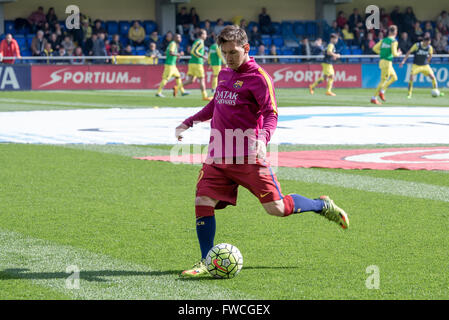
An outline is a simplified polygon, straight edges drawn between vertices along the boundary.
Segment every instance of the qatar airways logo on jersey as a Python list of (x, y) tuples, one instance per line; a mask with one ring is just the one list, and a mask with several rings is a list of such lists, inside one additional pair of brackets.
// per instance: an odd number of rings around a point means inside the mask
[(216, 92), (215, 98), (215, 102), (219, 104), (234, 105), (236, 105), (236, 102), (238, 98), (238, 93), (237, 93), (230, 91), (224, 90), (220, 90)]

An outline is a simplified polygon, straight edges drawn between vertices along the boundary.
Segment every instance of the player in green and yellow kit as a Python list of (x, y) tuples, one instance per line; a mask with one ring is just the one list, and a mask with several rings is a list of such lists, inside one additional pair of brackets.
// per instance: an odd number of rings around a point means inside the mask
[(329, 43), (327, 47), (324, 52), (324, 59), (322, 64), (322, 71), (323, 75), (317, 80), (309, 86), (309, 90), (311, 94), (314, 94), (314, 88), (322, 82), (327, 81), (326, 95), (335, 96), (335, 93), (332, 92), (332, 88), (334, 79), (335, 72), (333, 66), (333, 61), (340, 58), (340, 54), (336, 53), (335, 45), (338, 41), (338, 34), (331, 34)]
[(223, 56), (222, 56), (220, 47), (215, 43), (211, 45), (209, 49), (208, 62), (213, 72), (213, 76), (211, 85), (211, 89), (212, 93), (214, 93), (218, 83), (218, 75), (221, 69), (222, 64), (226, 65), (226, 62)]
[(210, 101), (212, 98), (207, 95), (205, 82), (204, 61), (207, 57), (205, 54), (204, 45), (204, 41), (207, 37), (207, 31), (201, 28), (197, 35), (197, 39), (193, 43), (191, 51), (191, 57), (188, 64), (187, 80), (183, 84), (184, 87), (192, 83), (198, 79), (200, 80), (200, 86), (202, 94), (203, 100)]
[[(411, 53), (414, 53), (414, 56), (412, 68), (408, 86), (408, 94), (407, 98), (410, 99), (412, 96), (413, 87), (413, 83), (417, 74), (421, 73), (431, 78), (433, 90), (438, 88), (436, 77), (435, 77), (434, 73), (429, 64), (431, 60), (434, 51), (431, 45), (431, 40), (430, 36), (425, 36), (423, 40), (414, 44), (406, 54), (400, 65), (401, 68), (408, 58)], [(441, 92), (440, 95), (444, 95)]]
[(189, 94), (184, 92), (184, 88), (183, 88), (181, 79), (181, 75), (179, 71), (176, 66), (177, 58), (183, 55), (183, 52), (178, 52), (179, 44), (181, 43), (182, 39), (180, 34), (175, 34), (174, 40), (170, 42), (166, 50), (166, 59), (164, 65), (164, 70), (161, 83), (158, 90), (155, 96), (162, 97), (166, 97), (161, 93), (164, 87), (171, 77), (175, 77), (177, 85), (182, 94)]
[(378, 94), (382, 101), (386, 101), (384, 93), (385, 94), (386, 89), (394, 82), (397, 81), (398, 78), (392, 64), (393, 58), (401, 55), (401, 51), (398, 48), (398, 43), (396, 39), (397, 33), (398, 31), (397, 26), (393, 25), (388, 28), (388, 37), (384, 38), (383, 40), (378, 42), (372, 49), (376, 54), (380, 54), (379, 68), (381, 69), (381, 77), (380, 82), (376, 90), (375, 95), (371, 99), (371, 103), (380, 105), (382, 103), (376, 99)]

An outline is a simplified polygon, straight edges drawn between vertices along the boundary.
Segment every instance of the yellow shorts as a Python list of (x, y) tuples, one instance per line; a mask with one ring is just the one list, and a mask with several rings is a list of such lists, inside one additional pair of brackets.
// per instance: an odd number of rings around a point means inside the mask
[(205, 76), (204, 68), (202, 64), (197, 64), (189, 63), (188, 66), (188, 70), (187, 75), (190, 76), (198, 78), (204, 78)]
[(333, 76), (335, 74), (334, 69), (332, 64), (323, 63), (321, 64), (322, 68), (322, 71), (324, 76)]
[(212, 65), (211, 67), (213, 71), (213, 76), (218, 76), (219, 73), (221, 69), (221, 67), (219, 64), (218, 66)]
[(434, 75), (433, 71), (430, 66), (431, 65), (417, 65), (413, 64), (412, 67), (411, 74), (414, 75), (421, 73), (425, 75), (426, 76)]
[(384, 80), (390, 78), (390, 77), (397, 78), (397, 75), (393, 67), (392, 62), (387, 60), (381, 59), (379, 62), (379, 67), (381, 70), (381, 80)]
[(179, 71), (175, 65), (165, 65), (164, 68), (164, 70), (162, 78), (167, 80), (173, 77), (178, 78), (182, 77)]

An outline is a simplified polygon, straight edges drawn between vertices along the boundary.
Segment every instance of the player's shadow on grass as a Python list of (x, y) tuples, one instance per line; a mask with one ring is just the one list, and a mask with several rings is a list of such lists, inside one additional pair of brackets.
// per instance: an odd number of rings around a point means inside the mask
[[(111, 280), (107, 277), (121, 277), (125, 276), (129, 277), (138, 276), (152, 276), (177, 275), (181, 272), (177, 270), (155, 271), (143, 271), (121, 270), (106, 270), (90, 271), (81, 269), (78, 277), (82, 280), (97, 282), (107, 282)], [(22, 269), (18, 268), (16, 269), (5, 269), (0, 271), (0, 280), (21, 279), (39, 280), (46, 279), (66, 279), (73, 273), (59, 272), (29, 272), (29, 269)]]

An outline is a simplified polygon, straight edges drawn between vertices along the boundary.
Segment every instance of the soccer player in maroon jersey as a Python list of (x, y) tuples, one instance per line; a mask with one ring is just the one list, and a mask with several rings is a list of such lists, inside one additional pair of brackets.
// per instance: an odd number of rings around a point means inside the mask
[(229, 205), (236, 205), (237, 191), (239, 185), (246, 188), (257, 197), (268, 214), (282, 217), (301, 212), (313, 211), (336, 223), (345, 229), (349, 226), (348, 215), (327, 196), (322, 196), (317, 199), (309, 199), (298, 194), (283, 195), (278, 181), (269, 164), (265, 159), (266, 147), (277, 125), (278, 112), (272, 78), (249, 55), (249, 46), (247, 36), (244, 30), (237, 26), (226, 26), (218, 36), (217, 41), (229, 67), (221, 70), (218, 77), (218, 85), (213, 99), (199, 112), (183, 121), (176, 129), (176, 137), (180, 142), (184, 131), (193, 126), (197, 122), (211, 120), (211, 135), (207, 158), (200, 171), (196, 191), (195, 206), (197, 234), (201, 251), (201, 260), (191, 268), (182, 272), (182, 277), (197, 277), (208, 273), (204, 261), (208, 252), (214, 245), (215, 227), (215, 210), (222, 209)]

